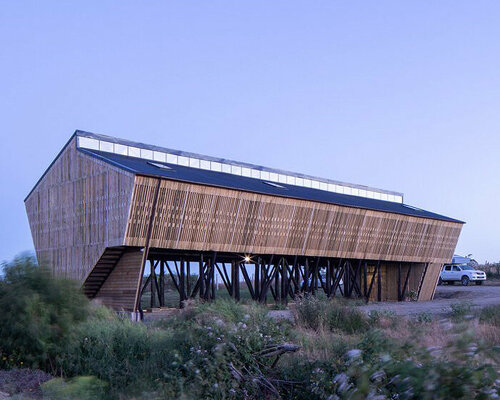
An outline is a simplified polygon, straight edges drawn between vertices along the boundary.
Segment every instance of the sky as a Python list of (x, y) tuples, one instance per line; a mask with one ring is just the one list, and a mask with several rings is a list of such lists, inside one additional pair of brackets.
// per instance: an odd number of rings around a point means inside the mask
[(456, 252), (463, 255), (472, 253), (479, 262), (500, 261), (500, 1), (292, 1), (247, 0), (217, 1), (46, 1), (0, 0), (0, 248), (0, 261), (34, 248), (23, 200), (74, 131), (79, 129), (167, 147), (272, 167), (405, 193), (406, 203), (465, 221)]

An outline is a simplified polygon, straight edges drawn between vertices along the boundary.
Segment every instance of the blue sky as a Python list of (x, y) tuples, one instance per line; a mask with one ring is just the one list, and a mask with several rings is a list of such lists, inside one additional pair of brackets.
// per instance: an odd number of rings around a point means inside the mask
[(463, 254), (472, 253), (479, 261), (500, 261), (500, 3), (496, 1), (231, 1), (130, 1), (35, 2), (0, 0), (0, 110), (1, 132), (0, 261), (33, 247), (23, 202), (25, 196), (76, 128), (203, 154), (212, 155), (403, 192), (406, 203), (466, 221), (456, 252)]

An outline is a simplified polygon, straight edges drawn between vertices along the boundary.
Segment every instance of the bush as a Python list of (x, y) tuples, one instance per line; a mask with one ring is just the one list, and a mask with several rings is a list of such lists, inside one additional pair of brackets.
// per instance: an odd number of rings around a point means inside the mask
[(94, 377), (88, 376), (81, 376), (66, 381), (61, 378), (57, 378), (47, 381), (42, 385), (43, 397), (52, 400), (96, 400), (105, 398), (106, 394), (106, 383)]
[(65, 348), (72, 339), (72, 333), (76, 325), (85, 319), (87, 314), (87, 300), (79, 291), (76, 284), (70, 280), (52, 278), (50, 270), (38, 266), (33, 257), (24, 256), (14, 259), (11, 263), (3, 264), (4, 274), (0, 281), (0, 346), (0, 366), (4, 368), (16, 366), (38, 368), (54, 373), (60, 372), (58, 366), (59, 354), (63, 353)]
[(266, 316), (266, 309), (256, 306), (246, 307), (231, 301), (219, 301), (212, 304), (204, 304), (197, 307), (184, 309), (177, 316), (157, 322), (150, 327), (113, 316), (93, 317), (81, 325), (73, 345), (69, 348), (63, 364), (65, 372), (71, 376), (80, 375), (92, 375), (109, 383), (111, 396), (127, 393), (140, 396), (144, 393), (153, 391), (162, 398), (177, 398), (188, 392), (192, 398), (239, 398), (237, 393), (248, 392), (247, 398), (256, 398), (264, 395), (261, 383), (275, 358), (264, 358), (265, 350), (282, 343), (285, 336), (286, 327), (277, 324)]
[(482, 399), (497, 398), (499, 391), (498, 375), (494, 367), (483, 360), (483, 355), (477, 345), (466, 335), (460, 338), (458, 346), (453, 345), (446, 356), (435, 353), (436, 349), (424, 349), (415, 344), (408, 346), (386, 338), (380, 330), (369, 330), (355, 347), (346, 352), (344, 364), (337, 368), (316, 368), (311, 376), (310, 391), (320, 399), (445, 399)]
[(331, 331), (339, 331), (350, 334), (361, 332), (367, 329), (369, 325), (367, 317), (363, 313), (352, 306), (348, 305), (344, 302), (337, 300), (321, 300), (315, 297), (307, 296), (297, 302), (295, 310), (298, 323), (308, 329), (320, 330), (321, 329), (327, 329)]
[(500, 305), (491, 305), (493, 306), (489, 306), (482, 309), (479, 316), (479, 320), (481, 323), (485, 323), (496, 326), (496, 327), (500, 327)]
[(430, 323), (433, 321), (432, 314), (428, 313), (430, 312), (423, 312), (419, 313), (416, 317), (416, 321), (419, 323)]
[(451, 310), (451, 316), (453, 320), (458, 321), (462, 321), (466, 316), (470, 314), (472, 305), (470, 302), (466, 301), (461, 301), (463, 302), (453, 304), (450, 306)]

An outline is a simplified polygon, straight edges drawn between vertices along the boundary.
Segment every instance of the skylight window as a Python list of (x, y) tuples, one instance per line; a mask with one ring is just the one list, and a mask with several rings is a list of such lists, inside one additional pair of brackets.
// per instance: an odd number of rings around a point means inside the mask
[(154, 166), (158, 168), (168, 170), (172, 170), (172, 168), (164, 164), (148, 161), (147, 164)]
[(419, 211), (424, 211), (421, 209), (410, 205), (404, 204), (403, 205), (403, 206), (408, 208), (411, 209)]
[(263, 183), (276, 188), (286, 189), (285, 187), (279, 184), (274, 182), (264, 181), (263, 182)]

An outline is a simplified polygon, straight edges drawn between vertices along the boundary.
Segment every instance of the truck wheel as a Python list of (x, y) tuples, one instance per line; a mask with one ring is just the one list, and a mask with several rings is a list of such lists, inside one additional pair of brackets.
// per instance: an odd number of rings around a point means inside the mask
[(461, 281), (462, 286), (468, 286), (470, 281), (469, 277), (465, 276), (462, 276)]
[(476, 281), (475, 284), (478, 285), (482, 285), (483, 283), (483, 281)]

